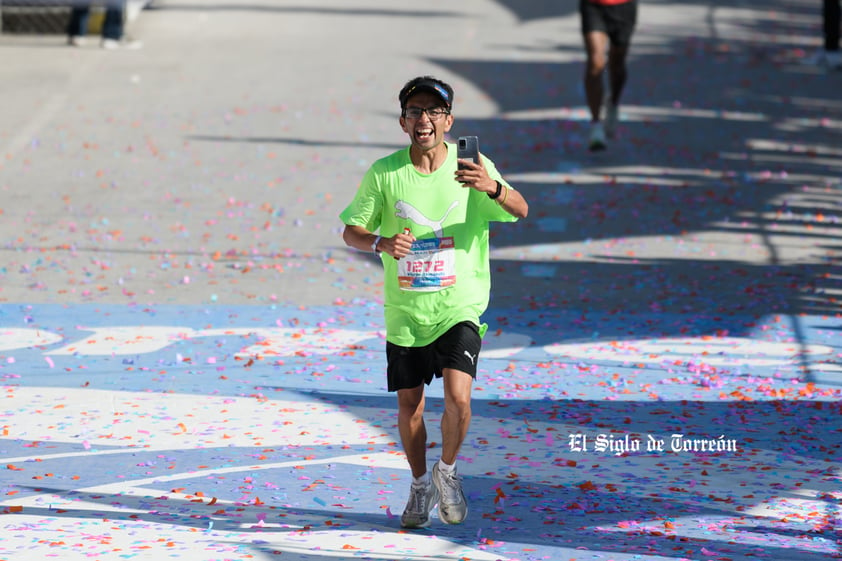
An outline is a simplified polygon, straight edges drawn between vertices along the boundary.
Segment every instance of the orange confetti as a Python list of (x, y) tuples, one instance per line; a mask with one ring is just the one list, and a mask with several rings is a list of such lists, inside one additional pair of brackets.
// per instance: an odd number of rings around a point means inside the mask
[(505, 499), (507, 497), (506, 496), (502, 489), (498, 487), (496, 490), (496, 495), (494, 499), (494, 503), (497, 504), (501, 499)]

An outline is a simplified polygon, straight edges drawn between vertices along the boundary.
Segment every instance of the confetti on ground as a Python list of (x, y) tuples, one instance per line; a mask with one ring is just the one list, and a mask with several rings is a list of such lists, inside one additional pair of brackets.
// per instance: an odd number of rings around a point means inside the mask
[[(71, 50), (56, 36), (4, 34), (0, 126), (0, 376), (4, 406), (0, 410), (0, 559), (190, 559), (576, 561), (816, 561), (841, 557), (839, 528), (842, 523), (842, 345), (840, 341), (840, 135), (839, 75), (805, 63), (821, 34), (819, 7), (754, 1), (712, 11), (673, 3), (642, 3), (617, 137), (601, 155), (584, 151), (588, 117), (581, 87), (583, 57), (576, 4), (478, 0), (462, 3), (435, 1), (409, 11), (384, 0), (304, 7), (281, 2), (259, 7), (159, 0), (132, 23), (146, 48), (107, 54), (94, 46)], [(410, 480), (396, 424), (394, 396), (385, 392), (381, 269), (376, 258), (344, 248), (338, 216), (371, 161), (404, 145), (393, 94), (415, 73), (443, 75), (457, 87), (453, 134), (477, 134), (499, 169), (531, 202), (529, 219), (491, 229), (494, 286), (469, 435), (458, 460), (471, 511), (465, 524), (409, 532), (398, 528)], [(444, 408), (440, 384), (428, 392), (428, 423), (433, 436)]]

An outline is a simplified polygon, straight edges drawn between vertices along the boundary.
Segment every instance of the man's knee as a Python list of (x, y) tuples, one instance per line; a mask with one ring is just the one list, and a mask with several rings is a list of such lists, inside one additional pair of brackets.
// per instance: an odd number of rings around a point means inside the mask
[(445, 408), (449, 411), (460, 416), (463, 416), (470, 413), (471, 409), (471, 401), (470, 394), (457, 393), (445, 396)]
[(423, 413), (424, 401), (423, 385), (418, 388), (397, 390), (397, 393), (399, 413), (403, 415), (415, 415)]
[[(471, 409), (471, 389), (469, 384), (452, 384), (447, 389), (445, 396), (445, 409), (450, 413), (462, 417), (470, 415)], [(469, 374), (461, 373), (469, 378)]]
[(628, 50), (626, 47), (612, 46), (609, 51), (608, 56), (608, 63), (612, 68), (621, 68), (625, 67)]
[(591, 76), (597, 76), (602, 74), (608, 63), (609, 59), (604, 52), (599, 51), (599, 52), (588, 53), (587, 64), (586, 62), (587, 73)]

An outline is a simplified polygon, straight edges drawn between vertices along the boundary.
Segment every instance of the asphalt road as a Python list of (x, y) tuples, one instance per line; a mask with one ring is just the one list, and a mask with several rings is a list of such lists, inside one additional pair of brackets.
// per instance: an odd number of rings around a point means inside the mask
[(811, 2), (681, 3), (643, 2), (632, 54), (619, 138), (604, 154), (592, 155), (583, 149), (586, 131), (581, 76), (583, 60), (575, 2), (501, 1), (432, 2), (408, 7), (393, 2), (245, 3), (158, 0), (133, 21), (128, 32), (145, 42), (140, 51), (104, 52), (95, 46), (73, 50), (58, 36), (1, 35), (3, 104), (0, 108), (0, 242), (4, 256), (0, 302), (205, 303), (255, 304), (279, 302), (311, 305), (380, 297), (378, 262), (343, 246), (337, 215), (351, 197), (368, 164), (408, 141), (398, 125), (397, 91), (408, 77), (430, 73), (451, 82), (456, 90), (454, 134), (479, 134), (483, 150), (532, 203), (531, 216), (519, 224), (494, 228), (495, 302), (501, 305), (585, 305), (602, 309), (658, 305), (675, 312), (714, 308), (829, 312), (838, 289), (838, 198), (842, 168), (842, 75), (799, 64), (819, 43), (819, 21)]
[[(129, 31), (145, 45), (136, 52), (67, 47), (64, 37), (0, 34), (0, 369), (4, 401), (0, 413), (0, 559), (125, 559), (340, 559), (613, 560), (815, 561), (839, 557), (839, 410), (842, 366), (839, 320), (842, 163), (842, 74), (802, 64), (820, 44), (820, 6), (806, 0), (719, 2), (642, 2), (618, 137), (603, 154), (588, 154), (577, 5), (573, 0), (476, 0), (405, 3), (382, 0), (293, 1), (158, 0), (132, 20)], [(381, 268), (375, 257), (344, 247), (338, 217), (370, 163), (408, 142), (398, 125), (397, 92), (406, 80), (422, 73), (440, 76), (456, 88), (454, 135), (477, 134), (483, 151), (532, 204), (527, 220), (493, 227), (493, 293), (474, 401), (474, 423), (458, 462), (472, 509), (467, 523), (407, 534), (397, 527), (409, 480), (394, 416), (394, 398), (384, 390)], [(428, 390), (430, 434), (443, 408), (440, 386)]]

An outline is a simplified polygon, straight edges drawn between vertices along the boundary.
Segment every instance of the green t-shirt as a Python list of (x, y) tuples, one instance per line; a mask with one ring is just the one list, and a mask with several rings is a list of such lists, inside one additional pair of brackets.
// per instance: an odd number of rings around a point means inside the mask
[[(448, 156), (444, 164), (432, 174), (422, 174), (412, 164), (407, 147), (375, 162), (366, 173), (352, 202), (339, 216), (346, 225), (361, 226), (388, 238), (408, 228), (416, 238), (412, 254), (399, 261), (384, 253), (380, 256), (384, 265), (385, 321), (388, 341), (401, 346), (424, 346), (434, 341), (456, 323), (468, 320), (480, 325), (480, 317), (487, 307), (490, 293), (489, 221), (513, 222), (517, 220), (484, 193), (462, 185), (453, 178), (458, 165), (455, 147), (447, 142)], [(483, 155), (483, 161), (490, 177), (505, 184), (493, 163)]]

